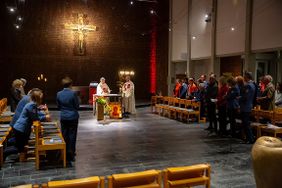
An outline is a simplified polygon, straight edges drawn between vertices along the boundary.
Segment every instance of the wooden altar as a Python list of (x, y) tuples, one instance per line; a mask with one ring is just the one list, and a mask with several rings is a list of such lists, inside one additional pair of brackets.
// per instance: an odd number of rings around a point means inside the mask
[[(110, 118), (114, 119), (118, 119), (122, 118), (122, 95), (120, 94), (114, 94), (100, 95), (94, 94), (93, 97), (93, 113), (95, 117), (97, 111), (97, 119), (100, 120), (101, 120), (101, 114), (103, 113), (104, 115), (104, 108), (98, 108), (99, 106), (96, 101), (97, 98), (102, 97), (107, 98), (108, 104), (107, 104), (110, 109), (109, 116)], [(100, 111), (98, 110), (103, 110), (103, 112), (98, 112)], [(99, 119), (98, 117), (99, 114)]]

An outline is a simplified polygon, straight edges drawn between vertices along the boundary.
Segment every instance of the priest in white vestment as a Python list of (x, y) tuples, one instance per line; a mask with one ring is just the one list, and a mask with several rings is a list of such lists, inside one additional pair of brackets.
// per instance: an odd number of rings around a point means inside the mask
[(100, 82), (97, 87), (97, 91), (96, 94), (99, 95), (105, 95), (110, 94), (110, 90), (111, 91), (107, 84), (106, 85), (105, 79), (106, 78), (102, 77), (100, 78)]
[(135, 104), (134, 86), (133, 82), (130, 80), (130, 76), (126, 76), (125, 81), (127, 81), (123, 84), (122, 89), (123, 103), (125, 115), (131, 114), (135, 114), (136, 113)]

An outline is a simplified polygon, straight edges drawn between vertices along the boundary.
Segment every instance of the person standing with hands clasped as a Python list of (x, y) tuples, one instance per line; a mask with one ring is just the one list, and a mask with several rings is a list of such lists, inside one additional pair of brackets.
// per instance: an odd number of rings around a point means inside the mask
[(135, 104), (134, 86), (133, 82), (130, 80), (130, 76), (126, 76), (125, 81), (127, 81), (123, 84), (122, 89), (123, 100), (124, 112), (124, 116), (127, 117), (128, 117), (129, 114), (134, 114), (136, 113)]
[(64, 139), (66, 143), (67, 161), (67, 165), (70, 166), (72, 161), (75, 161), (76, 148), (76, 144), (77, 132), (79, 115), (78, 111), (79, 107), (79, 103), (77, 94), (71, 89), (72, 87), (72, 80), (68, 77), (66, 77), (62, 79), (63, 90), (59, 91), (57, 94), (57, 105), (60, 111), (60, 117), (61, 129)]

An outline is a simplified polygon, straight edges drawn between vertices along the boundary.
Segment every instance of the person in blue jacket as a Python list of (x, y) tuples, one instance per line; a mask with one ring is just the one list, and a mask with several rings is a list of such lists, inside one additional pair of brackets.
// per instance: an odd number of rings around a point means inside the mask
[(240, 106), (239, 105), (239, 101), (238, 99), (240, 95), (240, 90), (237, 84), (235, 79), (232, 77), (227, 80), (227, 81), (229, 88), (229, 89), (226, 96), (227, 104), (227, 114), (229, 119), (231, 134), (232, 137), (235, 137), (236, 127), (236, 117), (238, 114)]
[[(33, 88), (33, 89), (29, 91), (27, 95), (24, 95), (20, 101), (19, 102), (15, 111), (15, 113), (13, 117), (11, 123), (10, 121), (10, 126), (13, 127), (16, 122), (19, 118), (26, 104), (30, 102), (31, 99), (30, 98), (31, 93), (35, 91), (42, 91), (38, 88)], [(44, 112), (40, 111), (38, 111), (38, 115), (40, 116), (44, 116), (45, 114)]]
[(22, 152), (24, 150), (24, 146), (27, 145), (31, 133), (31, 129), (33, 122), (38, 120), (41, 121), (45, 120), (49, 120), (50, 118), (49, 114), (47, 114), (43, 116), (39, 116), (38, 113), (38, 106), (41, 104), (42, 100), (43, 94), (41, 90), (35, 90), (30, 93), (30, 97), (31, 101), (26, 104), (23, 109), (18, 119), (13, 126), (13, 133), (15, 137), (15, 148), (11, 147), (7, 147), (4, 152), (4, 160), (8, 155)]
[(247, 139), (245, 143), (250, 144), (254, 143), (255, 139), (251, 129), (250, 126), (250, 121), (251, 111), (253, 107), (253, 102), (255, 95), (255, 86), (252, 81), (252, 74), (249, 72), (245, 72), (244, 75), (244, 79), (245, 85), (244, 83), (244, 88), (240, 94), (239, 100), (240, 108), (242, 123), (244, 129), (246, 134)]
[(72, 80), (68, 77), (66, 77), (62, 79), (63, 90), (62, 90), (57, 93), (57, 104), (58, 108), (60, 111), (60, 116), (61, 130), (66, 143), (67, 161), (69, 165), (71, 163), (70, 162), (75, 160), (76, 148), (76, 144), (77, 132), (79, 115), (78, 111), (79, 107), (79, 103), (77, 94), (71, 89), (72, 85)]

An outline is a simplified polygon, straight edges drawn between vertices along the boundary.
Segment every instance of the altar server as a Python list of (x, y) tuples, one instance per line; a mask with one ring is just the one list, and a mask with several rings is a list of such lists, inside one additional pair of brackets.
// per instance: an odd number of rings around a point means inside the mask
[(130, 76), (126, 76), (125, 81), (127, 81), (123, 84), (122, 89), (123, 102), (124, 110), (125, 115), (134, 114), (136, 113), (135, 104), (134, 86), (134, 83), (130, 80)]

